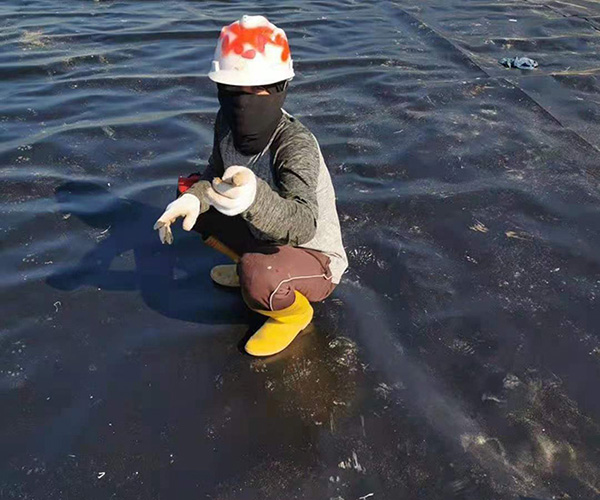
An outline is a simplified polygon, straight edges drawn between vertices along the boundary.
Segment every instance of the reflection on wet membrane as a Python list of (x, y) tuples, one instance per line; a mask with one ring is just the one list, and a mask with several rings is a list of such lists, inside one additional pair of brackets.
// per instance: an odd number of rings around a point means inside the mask
[(254, 372), (264, 374), (264, 388), (271, 393), (272, 400), (278, 404), (279, 411), (291, 413), (308, 423), (329, 427), (333, 433), (336, 419), (344, 416), (355, 403), (357, 381), (363, 371), (358, 356), (356, 344), (351, 340), (343, 337), (331, 337), (313, 326), (303, 332), (302, 336), (283, 352), (263, 360), (252, 360), (251, 367)]
[[(560, 380), (543, 380), (533, 371), (527, 372), (525, 381), (512, 374), (506, 374), (499, 395), (484, 394), (481, 400), (497, 403), (509, 427), (496, 437), (487, 435), (486, 430), (471, 418), (459, 400), (455, 398), (437, 381), (412, 359), (398, 343), (387, 325), (386, 305), (372, 291), (354, 282), (353, 286), (360, 289), (361, 305), (370, 311), (366, 316), (354, 315), (349, 320), (368, 353), (368, 357), (377, 360), (376, 365), (388, 381), (395, 381), (394, 388), (385, 383), (380, 383), (375, 392), (387, 401), (399, 400), (402, 408), (422, 414), (450, 445), (460, 444), (468, 459), (486, 471), (496, 488), (512, 494), (535, 491), (543, 497), (551, 495), (544, 486), (548, 477), (575, 477), (590, 490), (600, 493), (600, 468), (593, 458), (583, 453), (577, 453), (576, 449), (598, 433), (598, 426), (580, 413), (576, 405), (561, 389)], [(355, 295), (347, 292), (343, 296), (351, 301)], [(378, 335), (370, 335), (376, 328)], [(466, 354), (474, 352), (470, 348)]]

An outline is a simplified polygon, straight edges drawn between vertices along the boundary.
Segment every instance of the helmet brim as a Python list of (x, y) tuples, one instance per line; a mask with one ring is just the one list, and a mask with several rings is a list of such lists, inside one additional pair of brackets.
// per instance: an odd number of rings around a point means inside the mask
[(224, 70), (212, 71), (208, 73), (209, 79), (216, 83), (239, 86), (262, 86), (277, 83), (286, 80), (291, 80), (295, 75), (294, 70), (290, 69), (288, 71), (282, 72), (280, 70), (272, 73), (264, 72), (258, 75), (242, 74), (238, 71), (234, 70)]

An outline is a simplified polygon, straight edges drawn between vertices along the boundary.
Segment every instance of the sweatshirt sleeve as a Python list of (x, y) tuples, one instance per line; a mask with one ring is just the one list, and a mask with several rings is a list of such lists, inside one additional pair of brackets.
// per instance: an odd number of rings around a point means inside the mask
[(297, 122), (293, 122), (282, 131), (273, 154), (273, 165), (276, 175), (277, 190), (272, 189), (264, 180), (258, 178), (256, 198), (253, 205), (241, 216), (262, 234), (262, 239), (282, 244), (297, 246), (305, 244), (315, 236), (318, 213), (318, 206), (316, 193), (320, 164), (320, 154), (316, 140), (310, 132)]

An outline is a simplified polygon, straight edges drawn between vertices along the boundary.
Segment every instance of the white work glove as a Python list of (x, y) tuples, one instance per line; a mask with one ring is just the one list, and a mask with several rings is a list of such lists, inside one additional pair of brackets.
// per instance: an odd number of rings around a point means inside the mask
[(200, 213), (201, 206), (200, 201), (195, 195), (189, 194), (184, 194), (168, 205), (165, 211), (154, 225), (154, 229), (159, 231), (159, 236), (162, 244), (173, 244), (173, 236), (170, 225), (180, 217), (184, 217), (183, 224), (184, 231), (190, 231), (194, 226)]
[(231, 166), (225, 170), (222, 179), (215, 178), (212, 183), (212, 189), (207, 190), (207, 197), (213, 207), (225, 215), (230, 216), (239, 215), (248, 209), (253, 203), (256, 197), (257, 185), (257, 179), (254, 173), (250, 169), (240, 166)]

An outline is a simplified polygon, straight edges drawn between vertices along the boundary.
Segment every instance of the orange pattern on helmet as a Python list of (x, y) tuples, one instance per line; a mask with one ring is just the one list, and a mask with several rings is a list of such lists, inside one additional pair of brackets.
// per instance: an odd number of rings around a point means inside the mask
[[(247, 59), (253, 59), (256, 55), (256, 50), (264, 55), (266, 43), (269, 43), (278, 46), (282, 48), (281, 60), (284, 62), (288, 60), (290, 56), (290, 51), (287, 39), (280, 33), (273, 38), (273, 29), (267, 26), (248, 28), (244, 28), (238, 21), (228, 27), (221, 34), (222, 43), (221, 50), (223, 55), (228, 55), (231, 51)], [(244, 45), (249, 45), (254, 48), (245, 50)], [(231, 34), (235, 35), (233, 38)]]

